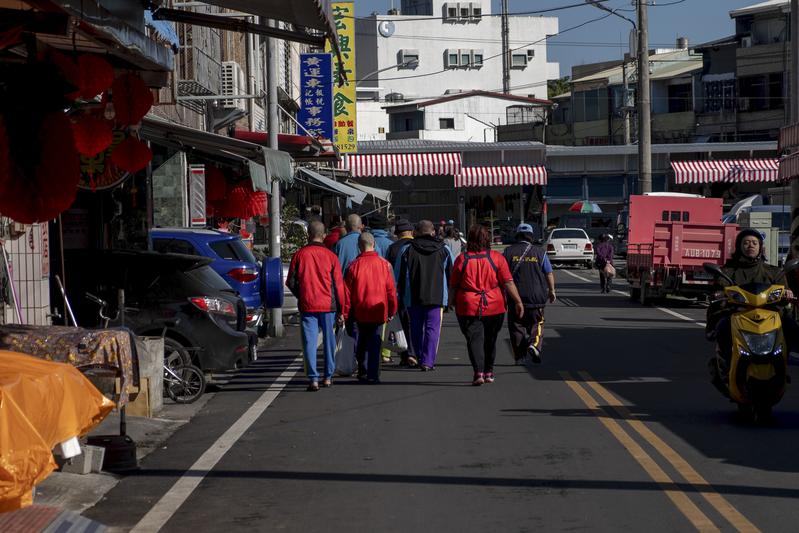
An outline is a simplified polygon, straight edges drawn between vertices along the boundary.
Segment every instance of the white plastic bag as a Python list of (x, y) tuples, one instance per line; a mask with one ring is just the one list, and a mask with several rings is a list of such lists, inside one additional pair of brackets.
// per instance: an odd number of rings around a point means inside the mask
[(357, 367), (355, 356), (355, 343), (354, 338), (347, 334), (346, 328), (342, 327), (338, 329), (336, 339), (336, 353), (335, 357), (336, 365), (336, 369), (335, 373), (340, 376), (350, 376), (354, 374)]
[[(395, 352), (402, 352), (408, 350), (408, 343), (402, 327), (402, 323), (398, 315), (395, 315), (390, 322), (387, 323), (385, 336), (386, 342), (384, 342), (383, 347)], [(392, 338), (393, 334), (393, 343), (388, 342), (388, 339)]]

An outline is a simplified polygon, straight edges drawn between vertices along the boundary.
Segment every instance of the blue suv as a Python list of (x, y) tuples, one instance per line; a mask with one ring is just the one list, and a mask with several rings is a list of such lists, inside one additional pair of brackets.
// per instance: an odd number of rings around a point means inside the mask
[(157, 252), (176, 253), (204, 256), (213, 260), (210, 265), (233, 289), (237, 291), (247, 307), (247, 321), (250, 326), (259, 326), (262, 317), (261, 280), (261, 268), (257, 260), (238, 235), (206, 229), (172, 228), (157, 228), (151, 230), (150, 235), (153, 250)]

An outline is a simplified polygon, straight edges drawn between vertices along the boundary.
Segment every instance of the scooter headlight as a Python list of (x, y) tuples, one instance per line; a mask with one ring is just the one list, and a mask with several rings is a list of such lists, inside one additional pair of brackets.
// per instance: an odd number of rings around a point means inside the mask
[(782, 298), (783, 294), (783, 289), (775, 289), (769, 293), (767, 298), (767, 302), (770, 303), (778, 302)]
[(742, 332), (742, 336), (752, 353), (756, 355), (766, 355), (771, 354), (776, 343), (777, 335), (777, 330), (762, 334), (757, 334)]
[(733, 291), (728, 291), (727, 294), (728, 300), (732, 302), (737, 304), (746, 305), (748, 302), (745, 296), (739, 292)]

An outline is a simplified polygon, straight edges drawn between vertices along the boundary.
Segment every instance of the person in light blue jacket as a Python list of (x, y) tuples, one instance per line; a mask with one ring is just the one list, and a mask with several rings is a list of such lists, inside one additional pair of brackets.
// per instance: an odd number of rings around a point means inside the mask
[(346, 220), (346, 225), (347, 234), (339, 239), (335, 246), (334, 251), (338, 258), (341, 265), (342, 272), (346, 274), (347, 267), (357, 258), (360, 253), (358, 245), (358, 240), (363, 229), (363, 224), (360, 216), (356, 214), (350, 214)]
[(377, 213), (369, 217), (369, 226), (371, 234), (375, 237), (375, 249), (381, 257), (386, 258), (388, 253), (389, 248), (394, 242), (390, 237), (387, 229), (389, 225), (388, 219), (380, 213)]

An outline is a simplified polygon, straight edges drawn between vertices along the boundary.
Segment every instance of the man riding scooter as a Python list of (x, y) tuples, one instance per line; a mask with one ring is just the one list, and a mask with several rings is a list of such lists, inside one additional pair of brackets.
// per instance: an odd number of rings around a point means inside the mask
[[(763, 252), (763, 238), (758, 231), (751, 229), (744, 229), (737, 235), (735, 251), (731, 259), (727, 261), (721, 270), (730, 280), (720, 277), (716, 279), (717, 287), (720, 291), (732, 285), (739, 286), (756, 283), (767, 285), (781, 285), (786, 284), (784, 271), (778, 267), (767, 264)], [(706, 332), (708, 339), (716, 341), (722, 358), (729, 365), (732, 352), (731, 314), (735, 311), (729, 307), (724, 299), (718, 299), (708, 308)], [(784, 308), (780, 314), (783, 332), (790, 351), (799, 351), (799, 326)], [(713, 384), (727, 396), (727, 388), (718, 372), (718, 367), (712, 358), (710, 366)], [(794, 297), (792, 291), (786, 288), (783, 298), (789, 300)], [(719, 298), (723, 297), (723, 293), (718, 293)]]

